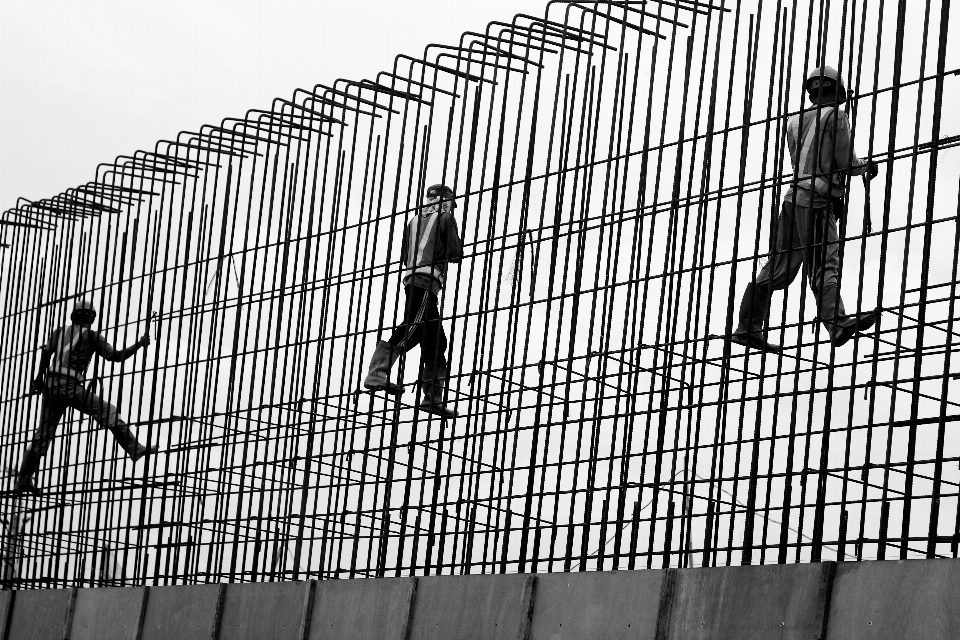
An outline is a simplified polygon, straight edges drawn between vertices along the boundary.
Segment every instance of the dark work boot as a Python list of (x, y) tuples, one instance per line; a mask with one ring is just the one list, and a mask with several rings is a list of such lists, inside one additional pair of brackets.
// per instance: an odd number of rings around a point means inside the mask
[(14, 489), (15, 493), (28, 493), (37, 496), (41, 495), (42, 491), (34, 484), (33, 477), (38, 469), (42, 457), (35, 453), (32, 446), (28, 446), (26, 451), (17, 476)]
[(758, 350), (776, 354), (782, 353), (782, 347), (777, 344), (768, 342), (764, 336), (762, 331), (754, 332), (748, 330), (744, 332), (738, 330), (731, 335), (730, 341), (748, 348), (753, 348)]
[(846, 315), (842, 299), (838, 294), (837, 285), (832, 284), (824, 287), (819, 302), (819, 315), (830, 336), (830, 341), (835, 348), (844, 345), (858, 332), (865, 331), (874, 326), (879, 316), (879, 310)]
[(421, 382), (422, 398), (418, 408), (424, 412), (444, 418), (451, 419), (458, 416), (456, 411), (446, 406), (444, 402), (445, 391), (448, 380), (448, 371), (443, 367), (432, 368), (425, 365)]
[(128, 455), (134, 463), (143, 457), (149, 455), (155, 455), (159, 450), (158, 445), (146, 446), (137, 443), (136, 449)]
[(401, 395), (404, 387), (390, 382), (389, 377), (391, 368), (401, 353), (388, 342), (380, 340), (371, 359), (369, 371), (364, 380), (364, 387), (370, 390), (384, 392), (396, 395)]
[(836, 347), (842, 346), (847, 342), (857, 333), (868, 330), (875, 325), (879, 317), (879, 310), (876, 310), (852, 315), (844, 316), (830, 326), (831, 343)]
[(136, 437), (127, 423), (118, 418), (114, 417), (112, 421), (105, 426), (111, 431), (119, 445), (134, 463), (146, 455), (150, 455), (155, 454), (158, 450), (157, 445), (149, 446), (145, 446), (139, 443)]
[(740, 305), (738, 327), (730, 337), (731, 342), (770, 353), (778, 354), (782, 352), (782, 346), (770, 343), (766, 340), (763, 326), (769, 307), (770, 294), (768, 286), (759, 286), (752, 280), (744, 290)]

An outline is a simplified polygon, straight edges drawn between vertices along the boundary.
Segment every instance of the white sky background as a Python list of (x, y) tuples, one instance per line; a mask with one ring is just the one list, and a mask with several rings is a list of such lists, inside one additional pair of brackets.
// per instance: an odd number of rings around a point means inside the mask
[(395, 54), (406, 53), (418, 58), (428, 42), (454, 42), (464, 30), (482, 31), (487, 21), (509, 19), (516, 13), (543, 15), (543, 0), (236, 0), (90, 1), (0, 0), (0, 211), (13, 207), (20, 196), (33, 200), (48, 197), (92, 179), (96, 165), (137, 149), (152, 149), (156, 141), (256, 107), (267, 108), (274, 96), (288, 97), (294, 89), (341, 78), (372, 78), (378, 71), (391, 68)]

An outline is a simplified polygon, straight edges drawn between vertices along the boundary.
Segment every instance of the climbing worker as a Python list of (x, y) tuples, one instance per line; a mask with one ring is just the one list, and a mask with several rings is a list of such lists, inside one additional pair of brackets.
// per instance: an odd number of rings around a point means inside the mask
[(807, 75), (804, 86), (813, 106), (788, 119), (786, 136), (794, 173), (790, 187), (784, 196), (772, 251), (769, 260), (745, 289), (740, 305), (738, 326), (731, 336), (731, 342), (775, 353), (783, 351), (779, 345), (768, 343), (764, 334), (773, 291), (786, 289), (804, 265), (817, 304), (819, 318), (827, 330), (833, 346), (842, 346), (856, 333), (870, 328), (877, 321), (878, 311), (846, 315), (839, 291), (840, 251), (837, 220), (845, 215), (844, 199), (847, 175), (865, 174), (869, 180), (877, 176), (878, 170), (876, 163), (859, 159), (851, 148), (851, 128), (847, 114), (838, 108), (848, 97), (838, 71), (825, 65)]
[(88, 301), (82, 300), (76, 304), (71, 314), (72, 324), (54, 330), (42, 350), (39, 371), (31, 386), (32, 393), (43, 393), (40, 424), (26, 450), (16, 480), (15, 491), (38, 495), (42, 492), (34, 483), (33, 478), (56, 433), (57, 426), (67, 408), (71, 407), (92, 418), (110, 430), (119, 444), (133, 461), (157, 452), (157, 446), (148, 447), (140, 444), (124, 421), (119, 418), (117, 409), (83, 386), (85, 373), (94, 353), (111, 362), (122, 362), (150, 343), (149, 335), (144, 335), (134, 345), (118, 351), (91, 327), (96, 317), (95, 307)]
[(408, 220), (404, 231), (401, 248), (404, 267), (405, 305), (403, 323), (395, 329), (389, 340), (377, 343), (364, 384), (367, 389), (399, 395), (403, 392), (402, 386), (389, 382), (390, 370), (399, 356), (419, 344), (421, 348), (421, 367), (420, 380), (422, 395), (420, 410), (445, 418), (456, 418), (457, 412), (446, 406), (444, 396), (449, 374), (446, 357), (447, 341), (440, 319), (438, 295), (445, 283), (449, 263), (458, 263), (463, 256), (462, 244), (453, 212), (456, 206), (453, 189), (437, 183), (426, 190), (426, 203)]

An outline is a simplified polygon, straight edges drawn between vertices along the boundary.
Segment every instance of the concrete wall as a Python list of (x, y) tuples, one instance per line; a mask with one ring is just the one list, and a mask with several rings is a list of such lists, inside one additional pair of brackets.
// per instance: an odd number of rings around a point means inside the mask
[(72, 618), (70, 622), (70, 640), (138, 640), (143, 607), (147, 591), (146, 587), (81, 589), (77, 593)]
[(655, 640), (658, 626), (660, 601), (665, 581), (669, 581), (673, 572), (652, 570), (648, 571), (558, 573), (538, 575), (530, 636), (539, 640), (558, 640), (570, 638), (607, 639)]
[(488, 575), (157, 587), (52, 590), (0, 592), (0, 640), (167, 639), (241, 640), (262, 638), (298, 640), (935, 640), (960, 639), (960, 560), (915, 560), (898, 562), (833, 563), (670, 570), (526, 575)]

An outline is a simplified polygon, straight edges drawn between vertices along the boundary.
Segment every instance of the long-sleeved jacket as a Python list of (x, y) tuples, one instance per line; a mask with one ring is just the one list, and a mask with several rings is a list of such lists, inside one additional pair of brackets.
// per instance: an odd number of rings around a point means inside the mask
[(117, 362), (124, 360), (136, 351), (135, 347), (117, 350), (98, 333), (88, 328), (73, 324), (56, 329), (52, 331), (44, 348), (44, 353), (50, 357), (48, 372), (83, 380), (88, 366), (94, 354), (98, 354), (108, 361)]
[(438, 207), (429, 207), (422, 210), (408, 221), (404, 231), (402, 242), (402, 259), (406, 269), (402, 284), (416, 286), (438, 294), (445, 283), (448, 264), (459, 262), (463, 256), (463, 248), (453, 213), (440, 211)]
[(786, 137), (794, 171), (791, 187), (784, 196), (783, 202), (809, 207), (825, 207), (830, 196), (842, 197), (846, 186), (846, 174), (856, 175), (865, 171), (866, 163), (860, 160), (851, 148), (851, 128), (847, 114), (833, 106), (816, 106), (791, 117), (787, 124)]

